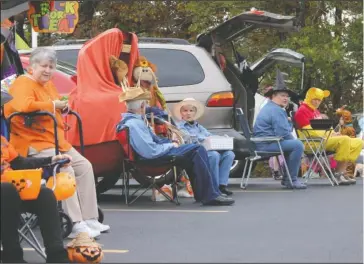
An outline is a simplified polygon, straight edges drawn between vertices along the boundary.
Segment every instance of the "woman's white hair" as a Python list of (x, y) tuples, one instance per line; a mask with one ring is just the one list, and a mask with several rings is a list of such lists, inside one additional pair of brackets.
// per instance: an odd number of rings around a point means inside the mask
[(142, 108), (144, 102), (145, 105), (146, 101), (144, 100), (136, 100), (134, 101), (128, 101), (126, 102), (127, 110), (131, 112), (133, 112), (137, 111)]
[(47, 60), (51, 62), (52, 64), (56, 64), (57, 62), (57, 58), (56, 51), (48, 48), (39, 47), (32, 51), (30, 58), (30, 65), (33, 66), (45, 60)]

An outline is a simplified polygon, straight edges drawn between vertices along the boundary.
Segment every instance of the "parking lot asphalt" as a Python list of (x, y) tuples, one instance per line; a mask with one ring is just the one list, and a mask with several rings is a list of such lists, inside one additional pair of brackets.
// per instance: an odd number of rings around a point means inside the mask
[[(112, 189), (100, 197), (100, 203), (105, 215), (105, 223), (111, 225), (111, 233), (103, 234), (97, 241), (103, 245), (105, 255), (103, 262), (112, 263), (136, 263), (147, 262), (151, 263), (202, 262), (237, 263), (241, 262), (318, 263), (363, 263), (363, 180), (359, 179), (356, 185), (332, 187), (324, 179), (310, 180), (308, 190), (290, 190), (282, 189), (278, 181), (271, 179), (252, 179), (247, 190), (241, 190), (237, 185), (233, 185), (235, 205), (226, 207), (202, 206), (196, 203), (190, 198), (182, 198), (180, 207), (168, 202), (151, 202), (149, 192), (131, 206), (125, 205), (120, 188)], [(26, 262), (45, 262), (28, 246), (24, 245)]]

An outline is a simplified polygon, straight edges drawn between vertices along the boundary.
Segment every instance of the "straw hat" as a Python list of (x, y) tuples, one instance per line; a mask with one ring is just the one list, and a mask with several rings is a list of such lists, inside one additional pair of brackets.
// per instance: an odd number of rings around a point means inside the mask
[(190, 105), (194, 106), (197, 110), (196, 111), (195, 120), (199, 119), (203, 115), (205, 108), (203, 104), (193, 98), (187, 98), (183, 100), (175, 105), (172, 110), (172, 114), (176, 119), (181, 120), (182, 120), (182, 116), (181, 115), (180, 110), (183, 106)]
[(141, 87), (130, 87), (132, 88), (127, 88), (125, 92), (122, 92), (119, 96), (119, 102), (124, 102), (142, 100), (150, 100), (151, 98), (151, 93), (148, 91), (143, 90)]
[(82, 232), (78, 234), (76, 238), (71, 241), (67, 244), (67, 247), (71, 248), (84, 246), (95, 247), (101, 246), (101, 244), (98, 244), (94, 239), (89, 237), (88, 233), (84, 232)]

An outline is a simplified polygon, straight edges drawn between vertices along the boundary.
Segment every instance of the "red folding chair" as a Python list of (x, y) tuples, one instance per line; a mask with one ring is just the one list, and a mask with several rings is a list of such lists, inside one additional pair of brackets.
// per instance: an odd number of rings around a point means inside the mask
[[(177, 194), (177, 182), (178, 182), (176, 157), (172, 156), (168, 159), (148, 159), (150, 160), (141, 159), (135, 151), (131, 147), (128, 127), (125, 127), (117, 133), (118, 140), (122, 147), (123, 161), (123, 181), (125, 201), (127, 205), (131, 205), (133, 203), (140, 197), (149, 190), (153, 188), (157, 189), (159, 192), (171, 202), (175, 203), (176, 205), (180, 205)], [(129, 180), (129, 174), (131, 174), (136, 181), (140, 183), (140, 187), (135, 190), (132, 195), (129, 196), (130, 185)], [(160, 188), (166, 184), (172, 184), (172, 191), (173, 197), (172, 199)], [(129, 198), (133, 196), (143, 188), (145, 188), (143, 192), (129, 202)]]

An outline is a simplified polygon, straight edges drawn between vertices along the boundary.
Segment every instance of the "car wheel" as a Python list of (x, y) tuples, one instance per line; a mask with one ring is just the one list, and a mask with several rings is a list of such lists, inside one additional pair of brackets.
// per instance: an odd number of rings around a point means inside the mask
[[(230, 178), (241, 178), (242, 176), (245, 164), (245, 160), (234, 160), (233, 164), (230, 170)], [(255, 161), (252, 168), (252, 172), (253, 171), (257, 163)]]

